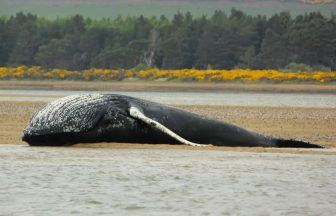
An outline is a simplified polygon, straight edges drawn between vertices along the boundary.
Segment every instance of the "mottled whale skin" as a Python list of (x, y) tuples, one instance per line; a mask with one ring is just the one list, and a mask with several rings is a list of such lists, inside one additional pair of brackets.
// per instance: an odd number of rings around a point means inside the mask
[[(163, 144), (179, 144), (184, 143), (164, 131), (158, 129), (157, 124), (161, 124), (168, 129), (179, 136), (192, 143), (205, 144), (210, 144), (216, 146), (246, 146), (277, 147), (288, 147), (321, 148), (321, 146), (300, 141), (279, 139), (259, 134), (242, 128), (227, 122), (209, 119), (202, 116), (169, 106), (123, 95), (113, 94), (85, 94), (81, 95), (74, 95), (58, 99), (45, 106), (34, 114), (28, 125), (24, 130), (22, 139), (30, 145), (35, 146), (57, 146), (70, 145), (78, 143), (107, 142)], [(153, 122), (148, 123), (129, 114), (132, 107), (139, 111)]]

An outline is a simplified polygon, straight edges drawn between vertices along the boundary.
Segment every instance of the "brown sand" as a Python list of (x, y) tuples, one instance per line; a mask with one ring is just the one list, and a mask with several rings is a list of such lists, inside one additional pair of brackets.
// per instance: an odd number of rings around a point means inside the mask
[(263, 83), (236, 83), (228, 82), (230, 83), (196, 82), (177, 82), (143, 81), (64, 81), (50, 81), (46, 80), (42, 81), (31, 81), (3, 80), (0, 83), (0, 89), (43, 89), (66, 90), (102, 90), (129, 91), (127, 90), (136, 91), (208, 91), (206, 90), (215, 91), (251, 92), (267, 92), (300, 93), (336, 93), (336, 84), (318, 84), (296, 83), (281, 83), (277, 84)]
[[(336, 147), (336, 109), (314, 108), (284, 108), (262, 107), (248, 107), (226, 106), (203, 106), (195, 105), (191, 106), (180, 106), (180, 108), (216, 119), (225, 120), (255, 131), (265, 134), (285, 138), (293, 138), (308, 141), (314, 143), (321, 144), (330, 147)], [(23, 128), (26, 126), (32, 114), (45, 103), (25, 102), (0, 102), (0, 144), (22, 144), (21, 137)], [(297, 149), (293, 150), (289, 149), (263, 148), (241, 148), (215, 147), (211, 146), (202, 148), (185, 146), (169, 145), (154, 145), (132, 144), (108, 143), (99, 143), (95, 144), (80, 144), (76, 147), (102, 147), (125, 148), (145, 148), (172, 149), (223, 150), (231, 150), (261, 152), (277, 152), (300, 153), (315, 153), (312, 151), (303, 150)]]

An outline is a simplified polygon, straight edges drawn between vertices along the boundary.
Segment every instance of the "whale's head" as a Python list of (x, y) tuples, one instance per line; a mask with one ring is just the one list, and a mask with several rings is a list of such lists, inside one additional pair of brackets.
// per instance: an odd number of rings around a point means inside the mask
[[(70, 144), (80, 137), (86, 137), (82, 134), (86, 134), (93, 130), (97, 133), (101, 132), (102, 133), (108, 128), (112, 126), (118, 126), (122, 120), (119, 119), (111, 124), (111, 119), (116, 118), (119, 112), (115, 108), (116, 112), (111, 112), (111, 104), (116, 104), (116, 99), (110, 95), (100, 94), (85, 94), (81, 95), (74, 95), (61, 98), (50, 103), (35, 113), (31, 119), (28, 125), (23, 131), (23, 141), (25, 141), (32, 145), (59, 145)], [(107, 122), (105, 116), (109, 117)], [(127, 118), (126, 114), (123, 118)], [(96, 127), (99, 123), (99, 128)]]

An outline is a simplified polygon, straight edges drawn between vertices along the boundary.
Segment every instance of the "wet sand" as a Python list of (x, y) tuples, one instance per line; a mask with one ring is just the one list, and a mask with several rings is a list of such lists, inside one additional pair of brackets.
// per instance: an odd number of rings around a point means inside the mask
[(60, 81), (38, 80), (34, 81), (0, 80), (0, 89), (25, 89), (60, 90), (101, 90), (128, 91), (193, 91), (216, 91), (239, 92), (255, 92), (288, 93), (336, 93), (336, 84), (296, 83), (252, 83), (230, 82), (222, 82), (218, 83), (214, 82), (182, 82), (142, 81), (118, 81), (120, 82), (112, 81)]
[[(293, 138), (323, 145), (330, 147), (336, 147), (336, 109), (330, 108), (299, 108), (277, 107), (252, 107), (230, 106), (184, 105), (179, 105), (178, 107), (210, 118), (228, 121), (257, 132), (269, 135), (285, 138)], [(24, 144), (21, 140), (22, 131), (28, 122), (32, 114), (39, 108), (46, 104), (41, 102), (17, 102), (13, 101), (9, 102), (4, 101), (0, 103), (0, 144)], [(328, 152), (313, 150), (291, 149), (263, 148), (241, 148), (215, 147), (211, 146), (203, 148), (178, 145), (155, 145), (131, 144), (109, 143), (97, 143), (95, 144), (80, 144), (75, 146), (80, 147), (99, 147), (122, 148), (143, 148), (166, 149), (214, 150), (226, 150), (261, 152), (276, 152), (299, 153), (309, 154), (316, 153), (335, 154), (335, 152)]]

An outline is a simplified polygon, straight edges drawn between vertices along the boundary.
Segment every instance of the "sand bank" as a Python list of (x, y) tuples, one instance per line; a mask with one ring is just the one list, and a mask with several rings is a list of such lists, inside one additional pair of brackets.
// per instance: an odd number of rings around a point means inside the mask
[[(336, 147), (336, 110), (325, 108), (289, 108), (267, 107), (251, 107), (223, 106), (187, 105), (185, 106), (179, 106), (180, 108), (209, 117), (210, 118), (228, 121), (249, 129), (265, 134), (285, 138), (294, 138), (324, 145), (330, 147)], [(21, 140), (22, 130), (27, 124), (32, 114), (46, 103), (28, 102), (0, 102), (0, 144), (24, 144)], [(173, 149), (208, 150), (232, 150), (262, 152), (284, 152), (307, 153), (313, 153), (310, 151), (303, 150), (279, 149), (251, 148), (239, 148), (217, 147), (210, 146), (203, 148), (198, 148), (186, 146), (160, 145), (124, 144), (111, 143), (101, 143), (97, 144), (81, 144), (77, 147), (102, 147), (125, 148), (146, 148)]]
[(277, 84), (257, 83), (236, 83), (228, 82), (230, 83), (198, 82), (173, 82), (151, 81), (122, 81), (118, 82), (108, 81), (52, 81), (45, 80), (41, 81), (28, 81), (6, 80), (2, 80), (0, 83), (0, 89), (30, 89), (75, 90), (103, 90), (126, 91), (219, 91), (242, 92), (263, 92), (286, 93), (336, 93), (336, 84), (319, 84), (281, 83)]

